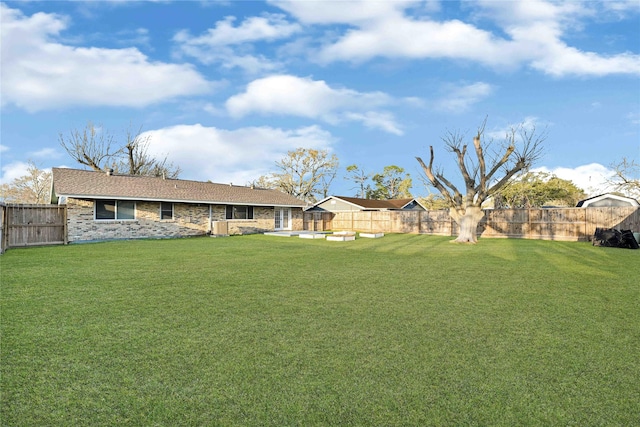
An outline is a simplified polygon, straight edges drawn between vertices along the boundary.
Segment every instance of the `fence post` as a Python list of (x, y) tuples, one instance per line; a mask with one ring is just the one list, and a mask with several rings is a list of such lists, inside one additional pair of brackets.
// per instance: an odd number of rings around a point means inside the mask
[(6, 217), (6, 207), (4, 204), (0, 204), (0, 254), (4, 253), (6, 246), (6, 242), (7, 230), (6, 226), (7, 222)]
[(454, 236), (453, 230), (454, 222), (452, 217), (450, 216), (449, 215), (450, 219), (450, 236)]
[(68, 208), (67, 205), (62, 205), (63, 209), (63, 239), (64, 245), (68, 245), (68, 220), (67, 222), (68, 215), (68, 211), (67, 213)]

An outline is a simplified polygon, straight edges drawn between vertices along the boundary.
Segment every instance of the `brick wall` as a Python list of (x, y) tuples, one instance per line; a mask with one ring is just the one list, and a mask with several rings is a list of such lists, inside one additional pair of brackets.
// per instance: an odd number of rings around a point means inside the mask
[[(67, 202), (68, 210), (68, 240), (71, 242), (118, 239), (181, 237), (204, 235), (210, 232), (210, 206), (205, 204), (190, 204), (174, 203), (174, 217), (170, 220), (160, 220), (160, 202), (136, 202), (136, 220), (94, 220), (94, 200), (84, 200), (68, 198)], [(228, 220), (228, 234), (251, 234), (274, 230), (274, 209), (270, 207), (254, 207), (254, 220)], [(211, 221), (225, 220), (226, 210), (224, 205), (211, 205)], [(303, 215), (302, 210), (293, 208), (292, 213), (292, 225), (294, 230), (302, 230), (303, 224)]]

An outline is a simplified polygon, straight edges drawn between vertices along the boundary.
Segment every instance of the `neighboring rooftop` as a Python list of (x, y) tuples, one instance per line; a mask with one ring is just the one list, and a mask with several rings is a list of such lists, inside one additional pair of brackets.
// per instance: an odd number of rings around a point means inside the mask
[(155, 177), (113, 174), (102, 172), (62, 168), (52, 168), (53, 183), (52, 199), (56, 199), (61, 196), (84, 199), (111, 199), (220, 204), (243, 204), (264, 206), (306, 207), (305, 202), (277, 190), (234, 185)]
[(366, 199), (351, 197), (337, 196), (333, 196), (337, 198), (361, 207), (367, 209), (400, 209), (415, 200), (414, 198), (398, 199), (376, 200), (370, 199)]
[(638, 200), (632, 198), (609, 193), (599, 195), (581, 200), (577, 203), (576, 207), (636, 207), (640, 206)]
[(414, 204), (423, 208), (415, 198), (395, 199), (378, 200), (372, 199), (365, 199), (353, 197), (337, 196), (330, 196), (314, 204), (310, 209), (315, 210), (325, 210), (322, 208), (327, 206), (326, 202), (330, 200), (338, 200), (354, 207), (358, 208), (358, 210), (399, 210), (404, 208), (408, 205)]

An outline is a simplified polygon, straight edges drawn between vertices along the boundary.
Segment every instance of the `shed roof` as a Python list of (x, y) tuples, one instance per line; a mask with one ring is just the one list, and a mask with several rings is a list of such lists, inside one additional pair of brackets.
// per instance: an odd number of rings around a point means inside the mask
[(330, 199), (338, 199), (364, 210), (396, 210), (401, 209), (413, 202), (419, 203), (415, 198), (395, 199), (379, 200), (340, 196), (330, 196), (313, 205), (313, 207), (318, 206)]
[(294, 197), (273, 189), (254, 188), (236, 185), (142, 176), (111, 174), (93, 171), (62, 168), (53, 168), (52, 198), (61, 196), (88, 199), (111, 199), (220, 204), (296, 207), (304, 207), (306, 203)]
[[(599, 195), (595, 196), (585, 199), (581, 200), (577, 203), (576, 207), (587, 207), (591, 205), (598, 206), (627, 206), (634, 207), (640, 206), (640, 203), (635, 199), (610, 193), (606, 193)], [(609, 201), (609, 203), (605, 202)]]

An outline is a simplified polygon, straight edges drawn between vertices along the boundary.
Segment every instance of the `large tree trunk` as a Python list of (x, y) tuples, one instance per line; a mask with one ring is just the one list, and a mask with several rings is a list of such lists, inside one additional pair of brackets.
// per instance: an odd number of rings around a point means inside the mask
[(484, 216), (483, 210), (477, 206), (468, 206), (465, 208), (458, 209), (452, 208), (449, 213), (459, 226), (459, 232), (458, 237), (453, 241), (459, 243), (477, 243), (477, 226)]

